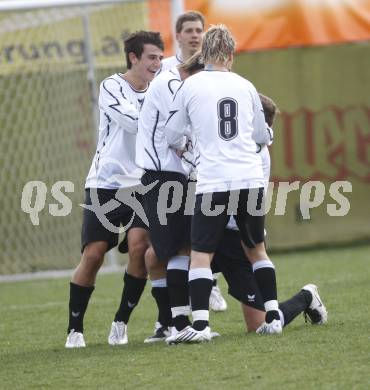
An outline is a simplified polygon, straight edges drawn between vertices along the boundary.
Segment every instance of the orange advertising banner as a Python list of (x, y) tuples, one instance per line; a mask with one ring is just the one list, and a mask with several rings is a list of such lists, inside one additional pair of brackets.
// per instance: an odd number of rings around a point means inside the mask
[(185, 0), (186, 10), (197, 10), (203, 13), (206, 19), (207, 25), (222, 23), (229, 27), (238, 43), (237, 50), (242, 51), (260, 50), (274, 48), (323, 45), (370, 40), (370, 0)]

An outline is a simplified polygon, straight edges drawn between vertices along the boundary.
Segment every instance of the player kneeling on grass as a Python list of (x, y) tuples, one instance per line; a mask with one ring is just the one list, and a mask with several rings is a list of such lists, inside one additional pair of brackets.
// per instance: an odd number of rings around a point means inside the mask
[[(242, 304), (242, 309), (247, 329), (249, 332), (256, 331), (264, 323), (265, 315), (265, 311), (262, 297), (253, 271), (252, 264), (247, 260), (240, 241), (241, 241), (239, 230), (235, 229), (235, 222), (228, 223), (228, 225), (220, 241), (212, 261), (215, 263), (222, 273), (227, 283), (229, 294), (236, 299)], [(306, 319), (313, 324), (321, 325), (327, 323), (327, 311), (320, 297), (317, 286), (313, 284), (306, 284), (301, 290), (288, 300), (279, 303), (279, 313), (281, 322), (283, 327), (287, 326), (290, 322), (300, 314), (303, 313)]]
[(278, 308), (275, 270), (265, 251), (264, 240), (264, 211), (263, 206), (264, 184), (261, 159), (256, 153), (256, 143), (267, 143), (267, 131), (260, 99), (256, 90), (250, 82), (230, 71), (235, 47), (235, 43), (227, 27), (221, 25), (210, 28), (205, 34), (201, 52), (205, 67), (203, 71), (185, 80), (176, 93), (165, 130), (168, 143), (175, 149), (181, 149), (183, 145), (184, 129), (187, 124), (191, 124), (191, 135), (196, 140), (199, 156), (195, 209), (192, 222), (191, 245), (192, 249), (189, 276), (189, 286), (192, 308), (193, 326), (178, 334), (175, 343), (209, 341), (211, 337), (209, 325), (209, 298), (212, 285), (212, 275), (210, 264), (229, 219), (228, 212), (229, 198), (238, 193), (238, 198), (235, 205), (235, 218), (249, 259), (253, 265), (254, 274), (262, 296), (266, 313), (263, 327), (268, 329), (267, 334), (282, 333), (282, 328)]

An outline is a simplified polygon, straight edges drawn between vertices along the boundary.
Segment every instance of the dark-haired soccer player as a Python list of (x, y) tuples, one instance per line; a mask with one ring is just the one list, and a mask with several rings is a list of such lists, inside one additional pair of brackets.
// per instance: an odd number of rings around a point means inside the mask
[[(131, 194), (140, 183), (141, 172), (135, 164), (135, 145), (139, 113), (149, 83), (160, 68), (164, 45), (159, 32), (140, 31), (130, 35), (124, 42), (127, 67), (126, 73), (116, 73), (105, 79), (100, 85), (99, 106), (100, 113), (99, 136), (97, 147), (85, 184), (86, 195), (82, 229), (82, 255), (81, 260), (74, 273), (70, 286), (68, 335), (65, 347), (70, 348), (85, 347), (83, 332), (83, 320), (90, 297), (94, 289), (96, 275), (103, 262), (105, 253), (118, 243), (118, 229), (120, 225), (128, 225), (135, 215), (134, 210), (126, 204), (117, 201), (125, 192)], [(132, 227), (128, 233), (129, 260), (124, 279), (124, 285), (121, 302), (113, 322), (108, 340), (110, 345), (127, 344), (127, 323), (133, 309), (137, 304), (144, 289), (147, 276), (144, 260), (144, 254), (149, 244), (147, 230), (139, 227)], [(112, 205), (104, 215), (100, 215), (96, 202), (103, 206)]]

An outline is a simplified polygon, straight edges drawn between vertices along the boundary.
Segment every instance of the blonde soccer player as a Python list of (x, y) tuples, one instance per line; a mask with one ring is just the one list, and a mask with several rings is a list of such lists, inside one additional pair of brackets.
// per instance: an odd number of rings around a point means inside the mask
[(212, 286), (212, 274), (210, 266), (214, 254), (229, 219), (229, 207), (233, 208), (235, 219), (238, 226), (247, 256), (253, 265), (254, 274), (262, 296), (266, 313), (264, 323), (257, 329), (257, 333), (282, 333), (282, 328), (278, 308), (275, 269), (265, 250), (264, 239), (264, 179), (261, 158), (256, 152), (256, 143), (266, 144), (268, 134), (262, 107), (257, 91), (249, 81), (230, 71), (235, 49), (235, 42), (226, 26), (219, 25), (210, 28), (204, 35), (201, 51), (205, 67), (203, 71), (185, 80), (178, 90), (171, 108), (165, 131), (168, 143), (175, 149), (182, 149), (184, 140), (184, 128), (189, 124), (200, 155), (197, 171), (196, 203), (192, 223), (191, 246), (191, 262), (189, 274), (189, 285), (193, 322), (193, 326), (178, 334), (175, 343), (209, 341), (211, 337), (209, 322), (209, 297)]

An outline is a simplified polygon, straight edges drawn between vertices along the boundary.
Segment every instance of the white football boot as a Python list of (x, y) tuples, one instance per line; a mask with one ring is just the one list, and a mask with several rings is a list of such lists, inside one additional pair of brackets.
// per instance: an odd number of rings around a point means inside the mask
[(123, 322), (115, 321), (112, 324), (110, 332), (108, 337), (108, 341), (109, 345), (115, 346), (116, 345), (124, 345), (128, 343), (127, 329), (127, 325)]
[(264, 322), (256, 331), (257, 334), (281, 334), (282, 332), (282, 325), (280, 320), (275, 320), (275, 318), (272, 322), (268, 323)]
[(313, 284), (306, 284), (302, 289), (311, 293), (312, 297), (312, 301), (308, 308), (304, 313), (305, 320), (317, 325), (321, 325), (326, 323), (328, 319), (328, 314), (327, 310), (322, 301), (318, 291), (318, 287)]
[(170, 345), (174, 344), (187, 343), (196, 343), (207, 342), (211, 341), (212, 337), (212, 333), (209, 326), (201, 331), (197, 331), (190, 326), (188, 326), (182, 330), (182, 331), (178, 332), (174, 335), (172, 335), (166, 339), (166, 343)]
[(213, 286), (211, 292), (209, 301), (209, 305), (210, 309), (216, 312), (220, 312), (228, 310), (227, 309), (227, 304), (225, 300), (222, 295), (220, 288), (216, 285), (217, 286)]
[(82, 348), (86, 347), (86, 345), (84, 339), (83, 333), (77, 332), (76, 333), (74, 329), (71, 329), (67, 337), (66, 343), (65, 344), (65, 348)]

